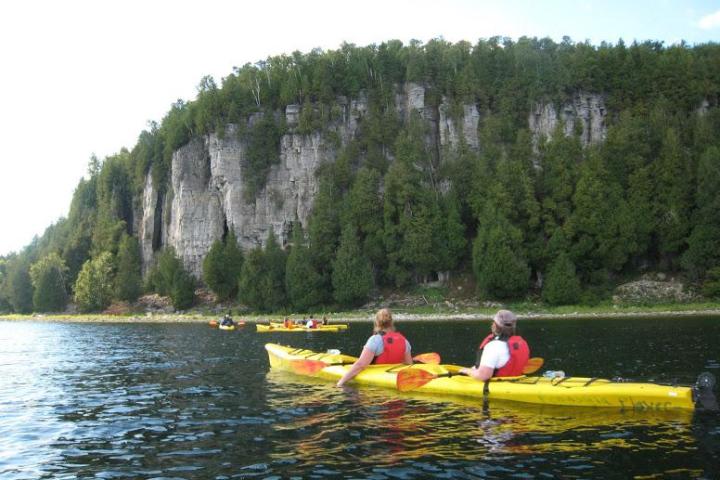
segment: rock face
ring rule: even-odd
[[[606,138],[607,128],[605,120],[607,113],[604,102],[604,98],[599,94],[579,93],[574,96],[573,101],[565,104],[556,109],[555,105],[548,103],[537,103],[528,116],[528,124],[533,137],[533,143],[536,150],[540,142],[548,140],[556,129],[560,124],[565,135],[570,136],[579,128],[581,132],[580,137],[581,142],[584,147],[589,145],[603,142]]]
[[[172,246],[190,272],[201,279],[203,260],[213,243],[231,231],[235,234],[242,248],[246,250],[264,244],[271,229],[283,245],[291,234],[292,223],[299,221],[306,228],[319,187],[316,172],[321,164],[335,161],[339,149],[354,139],[368,110],[368,100],[363,93],[352,100],[340,96],[336,101],[341,113],[340,118],[327,128],[340,142],[328,141],[321,131],[305,135],[296,132],[301,112],[300,105],[287,105],[284,114],[288,132],[280,140],[279,162],[271,167],[264,187],[248,200],[245,179],[248,169],[247,146],[238,134],[238,125],[227,125],[223,137],[213,134],[195,139],[175,152],[172,159],[170,184],[163,195],[159,194],[148,174],[142,200],[142,216],[137,226],[143,260],[143,272],[147,271],[161,247]],[[429,125],[426,142],[436,161],[443,162],[442,151],[455,149],[463,142],[473,149],[480,150],[478,131],[481,121],[481,115],[476,105],[463,105],[451,115],[451,105],[445,100],[438,108],[425,106],[425,86],[407,83],[396,90],[395,108],[399,118],[407,121],[413,112],[417,112]],[[583,94],[575,97],[574,103],[562,106],[558,114],[553,105],[539,104],[529,115],[529,125],[536,139],[548,138],[558,123],[563,122],[566,133],[573,132],[577,121],[582,125],[584,145],[602,141],[605,135],[605,110],[600,96]],[[257,116],[248,120],[248,126],[257,120]]]

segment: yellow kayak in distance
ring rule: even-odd
[[[439,376],[418,387],[414,392],[437,396],[455,396],[550,405],[662,411],[695,410],[695,387],[662,385],[653,383],[621,382],[606,379],[577,377],[549,378],[538,376],[527,376],[504,378],[494,378],[487,382],[482,382],[463,375],[446,376],[451,372],[455,372],[461,367],[454,365],[415,364],[411,366],[401,364],[397,365],[370,365],[353,379],[356,384],[380,387],[397,390],[397,373],[405,369],[420,369]],[[348,370],[357,358],[332,351],[327,354],[269,343],[265,345],[268,354],[271,368],[312,376],[335,382]],[[309,374],[305,364],[318,365],[318,361],[326,364]]]
[[[332,329],[345,330],[348,328],[348,324],[332,324],[322,325],[322,324],[317,327],[323,329],[328,329],[328,328]],[[270,321],[269,325],[275,328],[286,328],[282,322],[274,322]],[[307,328],[300,325],[294,325],[293,329],[294,328]]]
[[[347,325],[321,325],[316,328],[308,328],[304,326],[294,326],[289,328],[284,326],[281,324],[256,324],[257,332],[334,332],[336,333],[347,329]]]

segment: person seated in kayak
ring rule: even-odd
[[[326,315],[323,315],[322,321],[322,325],[329,325],[329,321]]]
[[[337,383],[336,386],[341,387],[356,376],[370,364],[398,364],[403,363],[409,365],[413,363],[410,343],[403,335],[395,330],[392,315],[389,309],[385,308],[377,312],[374,324],[374,333],[367,341],[359,357]]]
[[[459,369],[461,373],[481,381],[486,381],[493,377],[508,377],[522,375],[523,367],[527,364],[530,354],[529,346],[525,340],[516,333],[517,318],[514,313],[508,310],[500,310],[495,314],[491,327],[492,332],[483,340],[478,349],[476,365],[472,367]]]
[[[232,317],[230,316],[230,312],[228,312],[228,313],[224,315],[220,323],[220,325],[225,326],[230,326],[234,325],[234,323]]]
[[[305,326],[307,327],[305,328],[313,329],[318,328],[319,322],[311,315]]]
[[[294,327],[294,323],[292,321],[289,317],[285,317],[283,324],[284,327],[290,329],[291,329]]]

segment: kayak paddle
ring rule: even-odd
[[[352,362],[328,363],[320,360],[302,359],[296,359],[290,361],[292,367],[295,372],[299,374],[309,375],[313,375],[327,366],[346,365],[354,363]],[[413,357],[413,360],[421,363],[434,364],[440,364],[441,358],[439,354],[435,352],[428,352]]]
[[[398,372],[396,379],[396,386],[399,391],[410,391],[421,387],[434,379],[442,377],[450,377],[454,375],[463,375],[459,371],[436,374],[420,369],[406,368]],[[540,357],[534,357],[529,359],[523,370],[523,374],[529,374],[534,372],[542,367],[544,360]]]

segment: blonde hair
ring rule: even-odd
[[[374,325],[374,330],[376,333],[380,331],[390,331],[394,330],[392,314],[388,308],[384,308],[379,310],[376,314]]]

